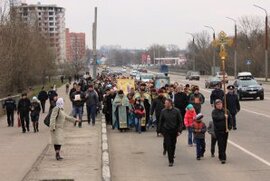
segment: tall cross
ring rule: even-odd
[[[220,47],[220,51],[219,55],[221,59],[221,60],[225,60],[227,58],[228,54],[226,50],[226,45],[228,46],[232,46],[233,42],[233,39],[231,39],[228,37],[227,36],[225,32],[223,31],[221,31],[218,36],[218,39],[213,41],[213,45],[216,47]]]

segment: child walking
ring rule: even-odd
[[[41,106],[39,100],[38,101],[37,97],[33,97],[31,105],[31,120],[33,124],[34,132],[39,132],[38,123],[39,125],[39,118],[41,110]]]
[[[204,158],[205,146],[205,138],[206,126],[204,122],[202,121],[203,117],[204,116],[200,113],[196,116],[196,120],[193,124],[192,128],[194,135],[194,136],[196,143],[196,156],[197,160],[200,160],[203,156]]]
[[[141,133],[141,119],[145,116],[145,112],[144,107],[141,103],[142,102],[138,99],[135,100],[134,108],[135,122],[136,128],[136,132]]]
[[[184,119],[184,123],[187,129],[188,133],[188,144],[189,146],[193,146],[193,141],[192,134],[193,136],[192,127],[193,123],[196,116],[196,113],[194,108],[192,104],[190,104],[186,107],[186,111]]]

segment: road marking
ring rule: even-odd
[[[244,148],[230,140],[228,140],[229,144],[230,144],[244,152],[254,158],[268,166],[270,166],[270,162],[269,162],[253,153]]]
[[[262,113],[258,113],[254,111],[249,110],[244,108],[241,109],[241,110],[254,114],[261,116],[263,116],[269,118],[270,118],[270,116]]]

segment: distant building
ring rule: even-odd
[[[50,39],[50,46],[55,48],[56,54],[56,59],[57,63],[62,63],[66,62],[66,46],[65,23],[65,9],[56,5],[43,5],[39,3],[37,4],[32,4],[20,3],[22,4],[12,7],[16,10],[16,14],[20,16],[22,20],[34,26],[37,25],[40,31]]]
[[[82,60],[85,57],[86,53],[86,38],[85,33],[80,33],[70,32],[68,28],[66,30],[66,49],[67,61],[69,62]]]

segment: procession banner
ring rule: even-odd
[[[169,79],[165,78],[156,78],[155,83],[155,87],[156,89],[160,89],[161,87],[165,87],[165,85],[170,83]]]
[[[117,86],[118,90],[123,90],[123,91],[125,94],[126,95],[129,93],[131,88],[134,88],[135,90],[135,81],[132,79],[117,79]]]

